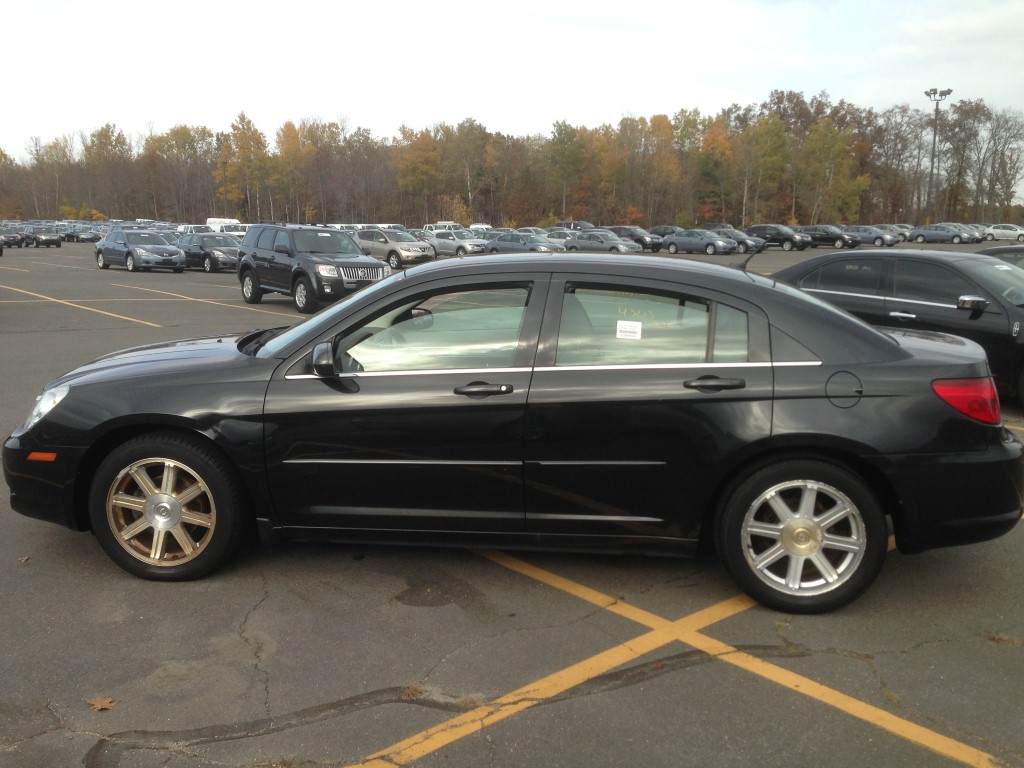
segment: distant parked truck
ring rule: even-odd
[[[243,237],[249,225],[243,224],[236,218],[221,218],[211,217],[206,220],[206,223],[213,232],[222,232],[234,235],[240,238]]]

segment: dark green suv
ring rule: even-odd
[[[348,234],[325,226],[280,224],[257,224],[249,227],[238,251],[237,275],[241,285],[243,299],[250,304],[259,303],[265,293],[274,292],[292,296],[296,309],[302,313],[313,313],[321,304],[331,302],[381,279],[390,273],[390,267],[376,259],[365,255]]]

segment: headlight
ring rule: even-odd
[[[315,266],[318,274],[324,277],[338,277],[338,271],[335,266],[323,264]]]
[[[389,277],[392,271],[390,265],[386,263],[382,264],[383,270],[383,277]]]
[[[37,399],[35,405],[23,424],[18,430],[18,434],[28,431],[56,406],[69,392],[69,385],[62,385],[55,388],[44,391]]]
[[[221,251],[217,249],[211,249],[210,254],[214,257],[220,259],[225,258],[225,254]]]

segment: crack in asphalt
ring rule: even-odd
[[[253,668],[257,679],[262,681],[263,697],[263,707],[267,717],[271,717],[270,696],[270,674],[262,668],[264,645],[255,635],[247,634],[247,627],[251,618],[269,598],[269,587],[265,574],[262,579],[262,593],[260,597],[243,618],[239,625],[238,633],[240,637],[253,652],[254,661]]]
[[[84,768],[118,768],[125,756],[134,751],[166,751],[172,754],[185,754],[188,748],[264,736],[347,716],[358,711],[387,705],[406,704],[453,713],[465,713],[483,706],[476,696],[453,696],[413,686],[390,687],[299,710],[276,717],[272,716],[251,721],[175,731],[124,731],[100,738],[83,759]],[[567,691],[543,700],[524,699],[539,706],[546,706],[577,698],[595,695],[638,685],[660,676],[715,662],[716,658],[698,650],[691,650],[634,665],[595,677]],[[810,656],[812,651],[805,649],[798,654],[791,648],[755,645],[743,647],[744,651],[762,658],[792,657],[798,655]]]

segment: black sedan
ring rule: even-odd
[[[13,228],[4,228],[0,230],[0,244],[2,247],[11,248],[15,247],[19,248],[23,247],[24,240],[22,234]]]
[[[731,227],[725,226],[721,227],[712,228],[711,231],[721,236],[732,240],[737,243],[737,247],[736,252],[742,254],[757,254],[764,250],[767,246],[767,241],[759,237],[752,236]]]
[[[903,552],[990,539],[1010,531],[1020,519],[1024,447],[1002,426],[998,402],[982,349],[959,338],[916,333],[889,336],[789,286],[739,270],[657,257],[530,255],[449,260],[413,267],[356,292],[295,327],[153,345],[112,353],[48,383],[27,419],[3,444],[3,465],[15,512],[93,533],[117,565],[142,578],[171,581],[204,577],[225,563],[250,526],[284,538],[685,552],[712,545],[742,588],[765,604],[792,613],[829,610],[855,599],[873,582],[884,561],[891,524]]]
[[[1024,400],[1024,270],[995,256],[932,250],[902,250],[893,255],[881,250],[868,250],[854,254],[832,253],[812,258],[778,271],[773,277],[792,284],[844,309],[874,325],[951,333],[977,342],[986,351],[993,375],[1004,393]]]
[[[234,271],[237,267],[239,242],[235,237],[219,233],[195,233],[184,235],[177,239],[175,246],[183,251],[186,267],[198,267],[209,273],[224,270]]]
[[[836,249],[855,248],[863,243],[857,235],[842,230],[834,225],[810,225],[794,227],[795,231],[811,236],[812,247],[816,248],[819,245],[825,245]]]

